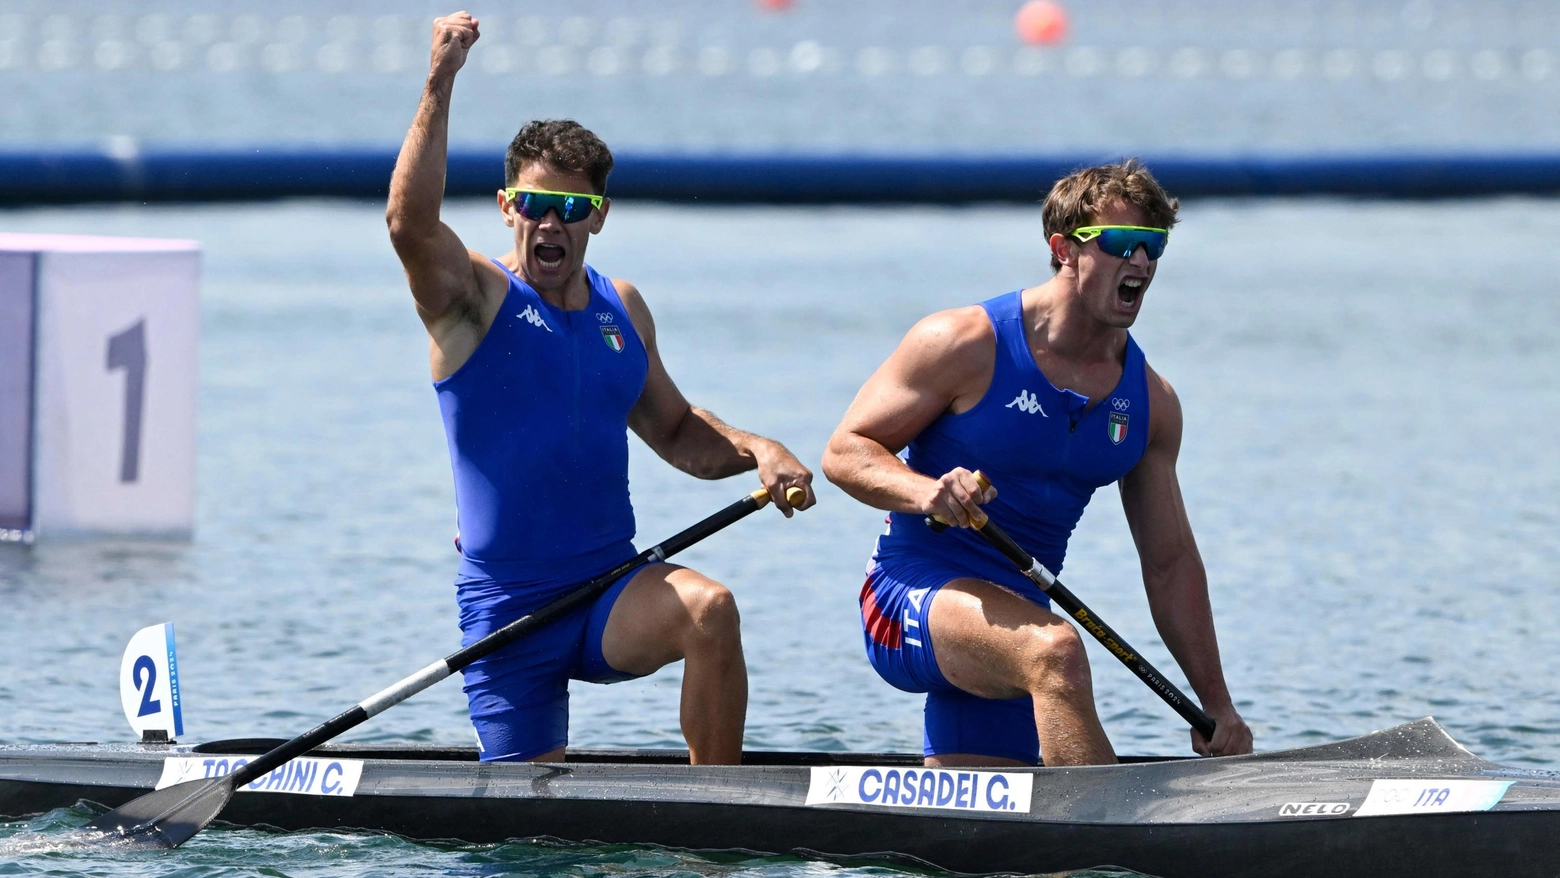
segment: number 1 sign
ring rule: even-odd
[[[199,249],[188,241],[0,233],[0,540],[31,541],[35,536],[119,533],[187,537],[193,528]]]

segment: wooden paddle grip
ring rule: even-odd
[[[933,515],[926,518],[926,524],[936,532],[940,532],[954,525],[940,516]],[[973,474],[982,492],[990,490],[992,486],[989,480],[981,470],[975,470]],[[981,520],[975,524],[977,528],[982,527],[987,519],[983,516]]]
[[[806,493],[802,488],[795,486],[787,488],[785,494],[787,502],[793,507],[799,507],[806,499]],[[760,509],[769,503],[771,498],[767,489],[762,488],[752,491],[750,495]]]

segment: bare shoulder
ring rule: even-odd
[[[484,254],[477,251],[468,249],[467,253],[480,286],[483,290],[485,297],[489,297],[494,293],[507,293],[510,277],[507,271],[496,262]]]
[[[655,328],[653,319],[641,293],[635,285],[623,279],[612,278],[611,282],[637,332],[644,338],[653,340]]]
[[[921,319],[909,330],[896,353],[914,363],[955,371],[989,368],[995,353],[996,337],[995,332],[983,308],[976,305],[938,312]]]
[[[611,281],[626,309],[633,309],[642,310],[648,313],[642,294],[636,286],[627,280],[612,277]]]

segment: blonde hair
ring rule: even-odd
[[[1116,163],[1076,170],[1056,183],[1044,201],[1042,212],[1044,233],[1048,241],[1053,234],[1069,235],[1078,228],[1096,224],[1105,210],[1119,202],[1138,208],[1146,215],[1148,225],[1170,229],[1177,221],[1179,201],[1169,196],[1139,159],[1129,158]],[[1060,270],[1061,264],[1053,253],[1051,260],[1052,271]]]

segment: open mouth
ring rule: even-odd
[[[1130,308],[1136,306],[1143,292],[1146,280],[1139,277],[1130,277],[1122,280],[1118,287],[1118,298],[1123,305]]]
[[[538,243],[533,248],[533,255],[540,266],[546,269],[555,269],[562,266],[565,256],[565,250],[561,245]]]

